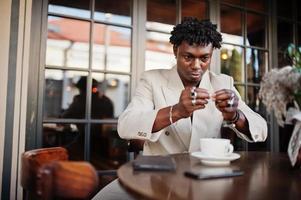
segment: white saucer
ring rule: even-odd
[[[235,160],[240,158],[240,155],[236,153],[232,153],[226,156],[210,156],[202,154],[202,152],[192,152],[191,155],[192,156],[200,159],[203,164],[210,165],[218,166],[229,165],[231,161]]]

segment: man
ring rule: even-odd
[[[127,139],[140,139],[145,141],[143,152],[146,155],[163,155],[175,153],[191,152],[199,150],[199,139],[209,137],[221,137],[221,127],[225,124],[237,134],[237,136],[250,142],[264,141],[267,136],[267,126],[265,120],[249,108],[241,99],[239,94],[233,85],[233,79],[226,75],[217,75],[209,71],[213,50],[221,47],[222,36],[216,29],[217,26],[206,20],[200,21],[195,18],[185,18],[180,24],[176,25],[171,33],[170,41],[173,45],[174,54],[178,64],[169,70],[164,69],[145,72],[142,77],[135,94],[127,108],[121,115],[118,122],[118,132],[121,137]]]
[[[145,72],[142,77],[132,101],[124,112],[119,118],[118,127],[118,132],[121,137],[127,139],[140,139],[145,140],[143,153],[151,155],[177,153],[197,151],[199,148],[199,138],[210,137],[221,137],[220,132],[223,122],[228,124],[229,128],[233,129],[239,137],[251,142],[264,141],[267,136],[267,126],[265,120],[249,108],[241,99],[239,94],[233,86],[233,79],[226,75],[217,75],[209,71],[213,49],[221,47],[221,34],[216,31],[216,26],[207,21],[200,21],[194,18],[185,18],[182,23],[177,25],[171,33],[170,41],[173,45],[174,54],[177,60],[177,65],[169,70],[156,70]]]

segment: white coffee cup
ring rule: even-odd
[[[233,145],[231,144],[229,139],[215,138],[201,138],[200,141],[200,150],[203,155],[210,156],[215,156],[219,157],[228,156],[233,153]]]

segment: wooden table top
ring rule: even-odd
[[[184,176],[184,171],[195,169],[205,170],[211,167],[202,164],[199,159],[193,157],[188,154],[178,154],[172,155],[177,163],[177,170],[174,172],[134,172],[132,166],[131,162],[124,164],[118,171],[119,180],[122,186],[130,193],[139,199],[181,200],[208,199],[212,200],[215,199],[231,200],[236,199],[248,199],[252,200],[261,199],[301,199],[301,169],[293,169],[290,164],[287,154],[281,153],[255,152],[237,152],[242,156],[237,160],[232,162],[227,168],[240,169],[244,171],[244,175],[238,177],[224,178],[205,180],[197,180]]]

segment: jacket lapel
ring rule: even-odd
[[[210,98],[208,103],[204,109],[198,110],[193,113],[192,132],[190,141],[189,152],[191,152],[199,150],[199,139],[201,138],[212,137],[219,137],[220,135],[220,127],[219,122],[222,117],[221,113],[215,108],[215,104]],[[201,82],[199,86],[199,88],[203,88],[208,90],[210,96],[214,93],[214,90],[211,83],[211,79],[210,72],[207,70],[203,76]]]
[[[178,74],[176,65],[174,66],[167,75],[167,84],[166,86],[162,86],[162,90],[167,106],[176,105],[179,101],[179,100],[182,90],[184,90],[184,86]],[[179,120],[173,124],[170,128],[174,130],[174,131],[182,142],[181,143],[186,146],[184,148],[188,151],[190,141],[191,133],[191,122],[190,118],[187,118]]]

